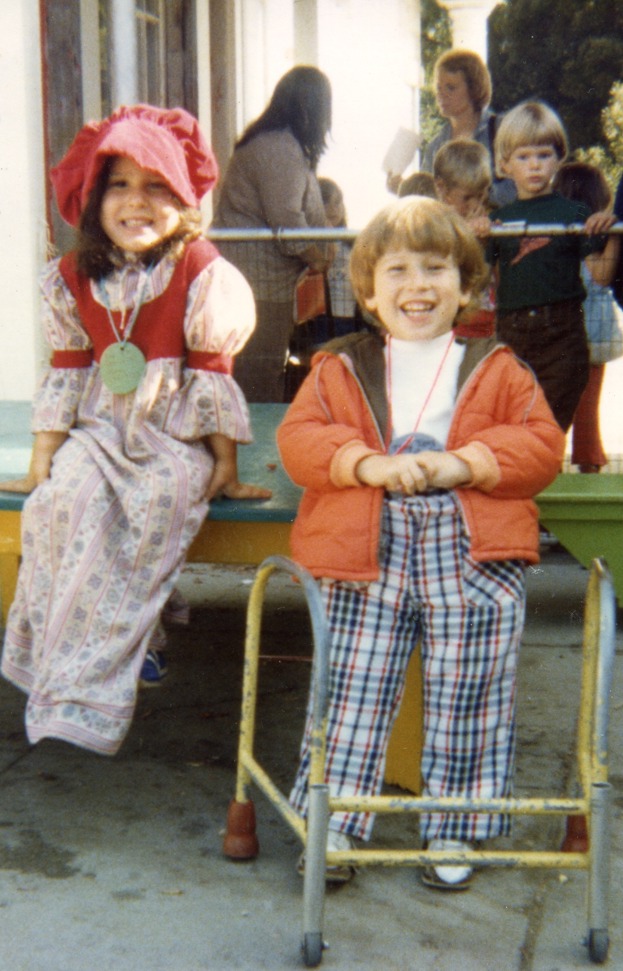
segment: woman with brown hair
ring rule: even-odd
[[[289,228],[324,227],[326,223],[323,203],[315,172],[320,157],[326,149],[326,137],[331,127],[331,88],[327,77],[315,67],[297,66],[288,71],[279,81],[265,111],[249,125],[238,141],[223,180],[213,225],[217,228]],[[243,272],[251,285],[256,300],[257,322],[254,336],[236,362],[235,376],[249,401],[284,401],[286,355],[293,326],[293,300],[296,281],[305,268],[324,269],[328,266],[328,247],[301,241],[272,240],[258,243],[220,243],[220,251]]]
[[[492,92],[491,78],[487,67],[478,54],[470,51],[452,49],[438,57],[434,70],[436,96],[440,114],[447,119],[440,132],[425,147],[421,166],[424,171],[432,172],[434,157],[441,146],[452,140],[459,138],[472,139],[486,146],[493,159],[493,148],[498,117],[489,109]],[[490,201],[496,205],[506,204],[514,200],[516,194],[512,180],[495,178],[490,195]]]

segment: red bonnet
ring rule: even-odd
[[[60,213],[64,220],[73,226],[77,225],[106,158],[110,156],[122,156],[130,159],[140,167],[158,174],[184,205],[197,208],[203,195],[212,188],[218,176],[217,162],[194,117],[182,108],[163,109],[144,104],[120,107],[105,121],[87,124],[80,130],[63,159],[50,173]]]

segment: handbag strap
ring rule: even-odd
[[[323,275],[325,295],[325,303],[326,311],[325,315],[327,320],[328,332],[331,340],[336,337],[335,321],[333,313],[329,281],[327,272],[325,271]]]

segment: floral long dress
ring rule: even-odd
[[[185,359],[160,357],[149,361],[137,390],[125,395],[114,394],[102,383],[98,363],[84,367],[51,367],[43,377],[33,408],[33,431],[63,431],[70,435],[55,455],[50,477],[27,498],[22,515],[22,559],[16,596],[8,617],[1,673],[28,694],[25,729],[32,744],[45,737],[56,737],[103,754],[115,754],[128,731],[135,707],[138,678],[144,657],[189,548],[208,511],[205,495],[214,461],[202,438],[216,432],[238,442],[251,441],[248,411],[243,395],[229,373],[185,367]],[[240,272],[219,255],[196,275],[188,291],[182,323],[186,348],[207,357],[236,354],[254,330],[254,311],[251,291]],[[81,351],[92,346],[56,260],[43,271],[42,284],[44,329],[52,351]],[[140,293],[146,303],[161,295],[172,279],[176,264],[166,256],[149,275],[140,264],[127,264],[99,283],[89,282],[94,301],[104,305],[102,287],[113,312],[132,305]]]

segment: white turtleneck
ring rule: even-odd
[[[413,432],[417,423],[417,431],[431,436],[445,446],[455,402],[459,368],[464,355],[464,345],[453,342],[444,361],[450,334],[445,333],[435,339],[410,341],[388,338],[385,349],[387,384],[392,416],[392,435],[396,437]]]

